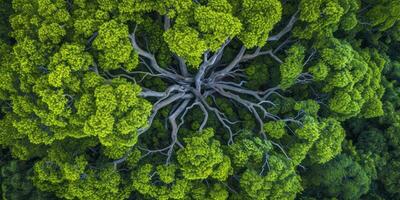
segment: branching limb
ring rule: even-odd
[[[165,92],[160,92],[154,91],[147,89],[143,89],[143,91],[138,95],[141,97],[145,98],[150,97],[161,98],[166,96],[168,94]]]
[[[166,15],[163,16],[164,22],[164,29],[165,31],[169,29],[171,26],[171,22],[170,18]]]
[[[220,84],[229,85],[241,88],[243,85],[244,84],[248,82],[246,81],[242,81],[239,83],[232,82],[228,81],[217,81],[219,82],[215,82],[215,84]]]
[[[298,77],[296,81],[296,83],[302,84],[306,84],[312,81],[313,81],[314,78],[312,74],[308,73],[301,73]]]
[[[259,102],[255,103],[248,100],[243,99],[238,95],[234,94],[230,92],[226,92],[223,88],[216,86],[215,88],[220,94],[241,104],[250,111],[252,112],[256,111],[256,107],[257,108],[262,111],[264,117],[267,117],[277,121],[278,117],[268,112],[262,105],[262,104],[266,103],[274,105],[272,102],[264,100],[262,100]],[[258,115],[258,112],[255,112],[254,115]],[[254,117],[258,118],[257,116]],[[263,124],[262,122],[260,125]]]
[[[149,71],[150,72],[140,71],[131,71],[133,72],[127,71],[127,70],[123,68],[118,68],[123,71],[127,74],[133,74],[131,75],[138,74],[143,74],[144,76],[144,77],[149,76],[158,77],[162,78],[164,76],[161,74],[157,74],[152,71],[151,68],[150,69],[148,65],[145,67],[148,67]],[[146,63],[141,63],[144,64],[148,64]],[[145,78],[141,78],[143,79]],[[139,80],[138,82],[140,82]]]
[[[303,64],[303,66],[306,66],[312,59],[316,52],[316,51],[314,48],[313,50],[306,60]]]
[[[190,75],[188,71],[187,66],[185,60],[181,57],[177,55],[174,55],[175,58],[178,62],[179,68],[181,75],[185,77],[189,77]]]
[[[98,66],[96,62],[95,63],[94,61],[93,66],[91,69],[98,75],[100,74],[98,68]]]
[[[122,74],[114,75],[107,71],[104,72],[110,77],[113,78],[123,77],[132,81],[136,84],[137,83],[135,79],[135,78],[132,77],[126,74]]]
[[[242,57],[241,62],[244,62],[255,58],[260,55],[261,49],[261,47],[257,47],[255,51],[251,54],[246,54]]]
[[[208,53],[207,51],[204,55],[204,60],[202,64],[200,65],[199,70],[195,77],[195,82],[196,90],[200,92],[201,90],[201,83],[207,68],[212,65],[216,62],[218,57],[222,54],[225,47],[229,44],[230,40],[228,39],[214,55],[210,58],[208,58]]]
[[[239,52],[234,59],[228,66],[217,72],[211,75],[211,80],[215,80],[220,77],[224,77],[235,67],[239,64],[242,59],[243,56],[246,50],[246,47],[244,46],[242,46]]]
[[[292,42],[294,42],[290,40],[290,37],[288,38],[283,42],[280,44],[279,45],[279,46],[274,49],[273,52],[274,54],[278,52],[289,43]]]
[[[252,54],[248,54],[244,55],[240,61],[241,62],[245,62],[253,59],[259,56],[265,55],[269,55],[280,64],[282,64],[283,63],[281,59],[277,56],[275,54],[273,50],[263,51],[262,52],[260,47],[258,47]]]
[[[204,115],[204,117],[203,121],[200,126],[199,129],[199,131],[202,131],[206,125],[207,121],[208,121],[209,115],[204,105],[200,103],[199,102],[199,106],[202,111]]]
[[[238,192],[228,185],[228,184],[221,181],[219,182],[222,184],[227,188],[228,188],[228,191],[229,189],[232,193],[237,194],[238,194]]]
[[[268,153],[265,153],[264,160],[264,162],[262,166],[261,172],[258,174],[261,176],[263,175],[266,167],[267,167],[269,171],[270,169],[269,163],[268,161],[269,157]]]
[[[184,119],[187,113],[197,105],[201,104],[197,101],[194,101],[191,105],[185,108],[185,110],[182,115],[181,114],[180,121],[181,121],[178,126],[178,129],[183,125],[185,121]]]
[[[277,117],[268,112],[262,105],[248,101],[243,99],[239,96],[225,91],[221,88],[217,87],[214,87],[217,92],[223,96],[229,99],[233,99],[234,100],[238,103],[242,105],[250,111],[256,119],[260,127],[260,133],[265,137],[266,137],[264,131],[263,132],[263,127],[264,121],[263,123],[263,118],[261,118],[256,108],[257,108],[262,111],[263,115],[264,113],[264,118],[266,117],[271,118],[275,120],[277,119]]]
[[[168,155],[164,152],[168,150],[169,150],[170,146],[169,144],[167,147],[160,149],[156,149],[154,150],[145,148],[138,146],[137,148],[142,151],[147,152],[141,156],[140,159],[142,159],[146,157],[151,154],[158,153],[165,155]]]
[[[170,117],[168,118],[172,129],[171,133],[171,137],[172,141],[168,150],[167,155],[168,156],[167,159],[166,164],[169,164],[175,144],[179,144],[177,145],[183,148],[183,145],[179,143],[177,133],[178,135],[178,126],[176,122],[176,118],[185,110],[187,106],[190,101],[190,99],[186,99],[188,100],[184,100],[183,102],[172,115],[168,116]]]
[[[276,61],[280,64],[284,63],[283,62],[279,57],[274,54],[272,50],[268,50],[270,51],[264,52],[269,55]]]
[[[220,84],[216,83],[215,86],[220,88],[236,92],[240,94],[246,94],[252,96],[258,100],[261,101],[265,100],[259,95],[259,92],[245,89],[246,88],[237,87],[224,84]]]
[[[167,94],[167,97],[169,98],[164,99],[160,99],[159,101],[154,104],[151,115],[150,115],[147,126],[138,130],[138,134],[139,136],[148,130],[151,126],[155,117],[160,109],[161,109],[169,105],[178,100],[183,99],[189,99],[193,96],[191,94],[179,93],[176,94],[169,97],[169,94]]]
[[[281,145],[277,143],[272,141],[271,139],[270,141],[273,145],[278,147],[285,156],[287,159],[291,160],[291,159],[287,154],[286,152]]]
[[[291,31],[294,25],[298,18],[297,17],[297,16],[299,12],[299,10],[295,12],[292,16],[288,23],[278,34],[271,36],[266,40],[269,41],[277,41],[286,34]]]
[[[238,123],[236,122],[232,122],[227,118],[225,114],[216,108],[209,105],[205,99],[205,97],[200,94],[197,90],[193,89],[192,88],[193,95],[194,93],[196,97],[202,104],[206,109],[214,113],[217,118],[222,125],[228,132],[230,134],[230,138],[228,141],[228,145],[233,144],[233,133],[231,127],[229,126]],[[207,117],[208,119],[208,114]]]
[[[136,41],[135,32],[134,32],[129,35],[133,49],[141,56],[147,58],[150,62],[150,64],[151,68],[161,74],[162,74],[167,77],[174,80],[181,81],[190,82],[191,80],[191,78],[181,76],[181,75],[174,73],[168,71],[160,67],[157,62],[154,55],[140,48]]]
[[[173,113],[173,114],[168,117],[168,119],[172,128],[171,137],[171,143],[166,147],[159,149],[154,150],[148,149],[141,147],[137,147],[141,150],[146,152],[141,158],[141,159],[151,154],[158,153],[159,153],[163,154],[167,156],[166,163],[166,165],[170,163],[174,147],[177,145],[181,148],[183,148],[183,146],[178,140],[177,134],[179,129],[178,130],[178,126],[176,122],[176,118],[181,114],[182,114],[191,100],[187,99],[182,102],[179,106]],[[163,152],[167,151],[166,152],[166,153]]]
[[[291,122],[296,124],[300,126],[304,125],[303,124],[301,121],[291,118],[286,118],[288,119],[283,119],[284,122]]]
[[[96,32],[98,31],[94,32],[92,36],[87,40],[86,45],[88,49],[92,43],[97,36],[98,36],[98,32]]]
[[[141,150],[146,152],[144,156],[154,153],[160,153],[167,156],[166,164],[170,163],[175,146],[184,147],[178,140],[178,133],[180,129],[185,123],[185,118],[195,106],[199,106],[204,116],[198,131],[202,131],[207,125],[209,114],[214,114],[221,126],[228,132],[229,136],[228,145],[233,144],[234,140],[234,135],[232,130],[239,121],[231,121],[225,113],[218,106],[216,98],[220,97],[228,99],[232,105],[247,109],[255,119],[257,124],[260,128],[260,133],[264,139],[268,139],[263,129],[265,119],[280,120],[278,116],[268,111],[268,106],[277,106],[269,99],[271,95],[275,94],[282,98],[285,98],[278,93],[279,86],[268,89],[264,91],[255,91],[245,88],[244,85],[248,77],[245,75],[244,70],[239,67],[240,63],[256,58],[257,56],[266,55],[270,56],[278,63],[284,63],[275,53],[290,41],[286,40],[275,49],[263,51],[261,47],[257,48],[252,54],[246,54],[246,47],[243,45],[232,61],[226,65],[218,64],[223,56],[225,48],[229,43],[229,38],[213,55],[208,51],[204,53],[203,63],[199,67],[198,73],[192,76],[188,71],[185,60],[177,55],[173,55],[178,62],[179,66],[171,66],[170,69],[161,68],[158,64],[153,54],[140,48],[135,37],[135,31],[129,37],[133,47],[137,52],[141,61],[147,68],[149,72],[134,72],[133,74],[143,74],[146,76],[156,76],[168,79],[167,83],[172,85],[163,92],[159,92],[148,89],[143,89],[139,96],[149,98],[156,99],[149,117],[147,126],[142,128],[138,129],[138,135],[142,134],[150,128],[158,112],[167,106],[171,106],[168,116],[165,120],[166,128],[170,130],[171,143],[165,148],[153,150],[141,148]],[[277,34],[268,38],[268,41],[277,41],[291,30],[297,18],[297,11],[285,27]],[[298,82],[306,82],[313,77],[307,73],[299,74]],[[286,122],[294,123],[301,125],[300,119],[296,118],[283,119]],[[167,29],[171,26],[171,20],[164,16],[164,28]],[[265,162],[262,167],[260,174],[264,173],[266,167],[269,167],[268,162],[268,156],[266,153]],[[271,143],[281,149],[287,158],[287,156],[282,147],[276,143]],[[123,158],[113,162],[117,164],[123,162]],[[123,75],[129,78],[130,71]],[[207,97],[211,97],[213,101],[209,103]],[[307,63],[313,55],[312,53],[305,63]],[[243,80],[237,84],[236,80]],[[111,74],[108,76],[120,76]]]
[[[261,47],[256,48],[256,49],[253,53],[249,54],[244,54],[239,62],[245,62],[254,59],[259,56],[265,55],[269,55],[270,56],[276,61],[280,64],[284,63],[283,62],[276,54],[281,48],[289,42],[289,39],[286,40],[276,48],[275,49],[271,49],[266,51],[261,51]]]
[[[282,95],[277,92],[277,90],[280,90],[280,87],[279,86],[275,86],[277,87],[270,88],[262,92],[261,91],[261,95],[264,95],[263,98],[265,100],[269,98],[269,96],[273,95],[274,94],[282,98],[285,98]]]
[[[147,68],[150,73],[155,74],[153,70],[150,66],[144,59],[145,58],[139,57],[140,63],[142,64]]]

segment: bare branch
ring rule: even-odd
[[[178,61],[179,67],[171,66],[167,69],[159,66],[155,57],[153,54],[139,47],[135,37],[135,32],[129,35],[132,46],[139,55],[140,61],[148,70],[148,72],[139,71],[137,72],[129,72],[125,71],[125,74],[114,75],[108,72],[105,73],[111,77],[122,77],[134,79],[130,74],[144,74],[143,79],[147,76],[151,76],[160,77],[166,79],[166,83],[171,85],[164,91],[160,92],[145,88],[139,95],[140,97],[149,98],[154,101],[151,115],[149,116],[147,126],[138,129],[138,135],[145,133],[151,126],[155,118],[161,109],[171,105],[168,116],[165,120],[165,127],[170,130],[171,143],[166,147],[154,150],[138,147],[138,148],[145,152],[144,157],[154,153],[159,153],[167,156],[166,164],[170,163],[174,149],[177,146],[184,148],[178,139],[178,132],[185,123],[185,118],[195,106],[198,106],[204,115],[198,131],[201,131],[206,127],[210,114],[214,114],[221,126],[228,132],[229,136],[228,145],[233,144],[235,135],[238,132],[233,133],[234,125],[241,121],[232,121],[218,106],[216,98],[220,97],[228,100],[231,105],[246,109],[251,113],[260,128],[260,132],[265,140],[267,137],[263,130],[263,127],[265,119],[280,120],[278,116],[268,111],[268,106],[277,106],[269,99],[271,95],[275,94],[283,98],[278,92],[279,86],[268,89],[264,91],[255,91],[244,87],[247,77],[243,69],[239,67],[240,63],[256,58],[257,56],[266,55],[270,56],[279,63],[283,63],[275,53],[287,43],[289,39],[279,45],[277,49],[264,51],[259,47],[250,54],[246,54],[246,47],[242,46],[232,61],[226,65],[219,63],[223,56],[226,46],[231,42],[229,38],[213,55],[208,51],[204,53],[202,62],[197,73],[193,76],[189,73],[184,59],[175,54],[174,57]],[[284,35],[289,32],[297,18],[295,14],[284,29],[276,35],[269,38],[269,41],[279,40]],[[286,122],[295,123],[301,125],[300,118],[300,113],[294,118],[289,118],[283,120]],[[300,75],[298,81],[306,81],[313,77],[309,74],[304,73]],[[171,25],[170,19],[164,15],[164,28],[169,29]],[[260,174],[262,174],[268,165],[268,155],[266,154],[265,161]],[[124,161],[126,157],[113,161],[115,166]],[[211,97],[212,103],[207,102],[208,97]],[[285,153],[279,145],[275,143],[281,150]],[[311,59],[312,55],[307,60]]]
[[[270,51],[264,53],[268,54],[275,60],[280,64],[281,64],[284,62],[270,50]]]
[[[205,99],[197,90],[193,89],[192,90],[193,94],[195,94],[196,98],[203,104],[206,109],[212,111],[216,116],[219,121],[223,126],[228,131],[230,135],[230,139],[228,141],[228,145],[232,144],[233,142],[233,133],[230,126],[228,124],[232,125],[238,123],[236,122],[232,122],[227,118],[225,114],[216,108],[209,105]]]
[[[208,53],[207,51],[204,55],[204,62],[200,65],[198,73],[196,75],[195,80],[196,90],[199,91],[201,90],[201,84],[202,80],[207,68],[215,63],[220,54],[222,54],[225,47],[229,44],[230,40],[228,38],[226,41],[216,53],[209,59],[208,58]]]
[[[269,41],[277,41],[286,34],[291,31],[294,25],[297,20],[297,16],[299,12],[299,10],[297,10],[292,16],[288,23],[278,34],[271,36],[266,40]]]
[[[253,59],[260,55],[261,49],[261,47],[257,47],[255,51],[251,54],[246,54],[241,58],[241,62],[245,62],[249,60]]]
[[[105,71],[105,73],[109,76],[113,78],[123,77],[127,79],[132,80],[135,84],[137,83],[135,79],[135,78],[132,77],[126,74],[120,74],[114,75],[109,72],[110,71]]]
[[[248,100],[243,99],[238,95],[228,92],[225,91],[224,88],[218,85],[215,85],[214,88],[218,93],[227,98],[235,101],[243,106],[249,110],[253,115],[257,121],[259,125],[260,129],[260,133],[262,134],[264,138],[266,138],[265,134],[263,130],[263,123],[264,125],[263,119],[265,118],[269,118],[274,120],[278,120],[280,118],[273,114],[268,112],[263,106],[262,104],[267,103],[267,104],[276,105],[271,102],[266,100],[262,100],[262,98],[261,97],[257,98],[262,101],[255,103]],[[258,94],[244,90],[242,91],[249,93],[250,95],[254,95],[257,96]],[[263,117],[260,116],[257,110],[259,110],[263,113]],[[236,90],[236,88],[233,87],[228,89],[234,89],[237,91],[241,91],[243,90]]]
[[[271,139],[270,142],[274,145],[278,147],[285,156],[287,159],[291,160],[291,159],[287,154],[286,152],[281,145],[277,143],[272,141]]]
[[[181,73],[182,76],[186,77],[190,76],[190,75],[187,68],[186,61],[182,58],[179,56],[174,54],[174,58],[178,61],[179,69]]]
[[[209,116],[209,115],[204,105],[200,103],[199,102],[199,106],[202,111],[204,115],[204,117],[203,121],[200,126],[199,129],[199,131],[202,131],[204,128],[208,120]]]
[[[313,75],[307,72],[308,73],[301,73],[298,77],[296,81],[296,83],[301,84],[306,84],[313,81],[314,77]]]
[[[144,89],[139,95],[141,97],[145,98],[150,97],[154,97],[159,98],[164,97],[168,94],[165,92],[161,92],[153,91],[148,89]]]
[[[163,19],[164,17],[164,29],[165,31],[169,29],[171,26],[171,22],[170,18],[166,15],[164,15]]]
[[[161,99],[153,105],[152,113],[149,118],[147,126],[138,130],[138,134],[139,136],[148,130],[151,126],[153,121],[159,110],[163,108],[180,99],[189,99],[193,96],[191,94],[179,93],[169,97],[168,98],[169,94],[166,95],[168,95],[166,99]]]
[[[184,77],[178,74],[170,72],[160,67],[157,62],[154,55],[140,48],[136,41],[135,34],[134,32],[130,34],[129,37],[131,41],[132,47],[136,50],[140,57],[141,56],[142,56],[148,59],[152,68],[153,69],[159,73],[164,75],[165,76],[174,80],[179,80],[189,82],[191,81],[191,78]]]
[[[239,64],[242,59],[243,56],[246,50],[246,47],[244,46],[242,46],[239,52],[231,63],[225,68],[220,71],[217,72],[212,75],[211,79],[214,80],[218,78],[219,77],[224,77],[228,73],[235,67]]]
[[[265,167],[268,167],[268,170],[270,170],[269,162],[268,161],[269,157],[268,153],[265,153],[264,160],[264,164],[263,162],[261,173],[260,171],[259,175],[262,176],[265,170]]]
[[[259,96],[259,92],[249,90],[242,88],[240,88],[228,85],[222,84],[217,84],[219,83],[215,84],[215,86],[225,89],[237,92],[240,94],[245,94],[250,95],[257,99],[257,100],[261,101],[263,100],[262,97]]]
[[[86,44],[87,48],[86,49],[90,48],[89,47],[97,36],[98,36],[98,32],[97,31],[93,33],[91,37],[87,40]]]
[[[168,118],[172,128],[171,135],[172,142],[168,151],[167,155],[168,155],[167,159],[166,164],[169,164],[172,154],[173,150],[173,148],[177,143],[182,149],[183,147],[178,141],[178,135],[177,137],[178,131],[178,126],[176,122],[176,118],[184,111],[190,101],[188,98],[188,100],[184,100],[183,102],[173,114]]]
[[[289,43],[293,41],[290,40],[290,37],[288,38],[283,42],[280,44],[279,45],[279,46],[274,49],[273,52],[274,54],[278,52],[285,46]]]
[[[314,48],[313,50],[306,60],[303,64],[303,66],[306,66],[312,59],[316,52],[316,51]]]
[[[98,66],[96,62],[95,63],[94,61],[92,70],[98,75],[99,75],[99,73]]]

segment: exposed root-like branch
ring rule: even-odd
[[[135,49],[138,54],[143,57],[148,59],[150,62],[150,64],[151,68],[159,73],[164,75],[167,77],[177,81],[182,81],[189,82],[193,79],[192,78],[184,77],[178,74],[170,72],[164,69],[159,66],[154,55],[140,48],[136,41],[136,37],[134,31],[133,33],[129,35],[133,49]]]
[[[164,30],[168,30],[171,26],[171,19],[167,16],[169,15],[165,15],[163,16],[164,22]]]
[[[175,144],[178,144],[179,147],[183,148],[183,145],[179,143],[178,138],[178,126],[176,120],[177,117],[185,110],[187,106],[190,101],[189,99],[185,100],[183,102],[172,115],[168,116],[170,117],[168,118],[171,126],[172,131],[171,132],[171,137],[172,143],[171,141],[170,147],[167,154],[168,155],[166,163],[167,165],[170,161]]]
[[[200,92],[201,90],[202,80],[207,69],[207,67],[214,65],[220,55],[222,55],[224,48],[229,44],[230,40],[227,40],[217,52],[209,59],[207,53],[204,54],[204,61],[200,66],[199,70],[195,77],[195,84],[196,90]]]
[[[216,80],[218,78],[222,78],[226,76],[231,70],[237,66],[242,59],[243,56],[246,50],[246,47],[244,46],[242,46],[239,52],[236,56],[231,62],[228,66],[217,72],[212,74],[211,76],[211,80]]]
[[[179,69],[180,72],[182,76],[187,77],[191,76],[188,71],[187,67],[186,62],[184,59],[177,55],[174,55],[175,59],[178,61]]]
[[[122,77],[136,81],[131,75],[139,74],[144,75],[142,79],[148,76],[164,78],[170,86],[164,91],[159,92],[144,88],[140,96],[154,101],[152,111],[149,117],[147,126],[137,130],[139,136],[149,130],[159,112],[163,109],[167,107],[171,108],[165,122],[165,127],[170,130],[170,136],[171,140],[168,146],[154,150],[138,147],[141,151],[145,152],[143,156],[144,157],[154,153],[158,153],[167,156],[166,164],[171,162],[173,152],[175,147],[185,148],[179,141],[178,135],[179,131],[185,123],[185,118],[194,107],[198,106],[204,115],[199,128],[200,132],[206,127],[210,114],[215,116],[222,128],[226,130],[229,135],[228,144],[229,145],[234,143],[234,135],[235,124],[240,123],[229,118],[217,104],[217,98],[223,98],[234,105],[248,110],[252,115],[256,121],[262,138],[266,140],[268,138],[262,129],[266,120],[283,120],[274,114],[269,112],[268,108],[272,106],[276,106],[271,97],[273,95],[283,98],[279,93],[279,86],[268,89],[264,91],[256,91],[244,87],[247,77],[239,64],[255,59],[257,56],[268,55],[278,63],[282,63],[282,60],[275,54],[289,42],[289,38],[275,49],[264,51],[260,47],[250,54],[246,54],[246,47],[243,45],[232,61],[225,66],[219,63],[223,56],[224,51],[231,40],[227,39],[216,52],[212,54],[208,51],[203,54],[203,60],[196,74],[192,75],[189,73],[184,59],[175,54],[174,56],[179,65],[165,68],[160,67],[154,55],[140,47],[137,42],[135,32],[129,35],[133,49],[139,54],[140,62],[147,68],[148,72],[141,71],[135,72],[128,72],[116,75],[106,72],[109,77]],[[268,41],[277,41],[291,30],[297,18],[297,11],[285,27],[277,34],[268,38]],[[298,79],[299,83],[307,82],[312,79],[312,75],[303,72]],[[295,123],[301,126],[300,115],[294,118],[282,119],[286,122]],[[168,17],[164,17],[164,23],[165,29],[169,29],[171,22]],[[264,164],[261,173],[262,175],[268,164],[268,155],[266,155]],[[114,166],[121,163],[127,158],[125,157],[114,161]],[[278,144],[270,141],[276,146],[287,156],[283,148]],[[310,60],[313,54],[311,54],[306,63]],[[178,125],[177,120],[180,120]]]
[[[298,77],[296,81],[296,83],[301,84],[306,84],[311,82],[311,80],[312,82],[314,78],[312,74],[308,73],[301,73]]]
[[[266,40],[269,41],[276,41],[280,40],[283,36],[291,31],[294,25],[297,20],[297,16],[299,12],[299,10],[292,15],[292,16],[288,23],[278,34],[271,36]]]
[[[167,93],[167,96],[161,99],[154,104],[151,115],[150,116],[148,122],[148,126],[145,127],[138,130],[138,135],[140,135],[147,131],[150,128],[153,121],[159,110],[167,106],[180,99],[189,99],[193,96],[191,94],[179,93],[176,94],[171,96],[169,95],[171,94]]]
[[[269,163],[268,161],[269,157],[268,153],[265,153],[264,160],[264,162],[262,166],[261,172],[258,174],[261,176],[263,175],[266,167],[267,167],[269,171],[270,169]]]

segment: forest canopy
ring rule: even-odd
[[[6,200],[49,199],[145,199],[242,200],[297,199],[301,200],[334,199],[400,199],[400,0],[128,0],[0,0],[0,196]]]

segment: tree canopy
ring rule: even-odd
[[[400,193],[400,95],[400,0],[392,0],[113,0],[0,0],[0,196],[8,200],[31,199],[195,199],[231,200],[248,199],[264,200],[278,199],[400,199]]]

